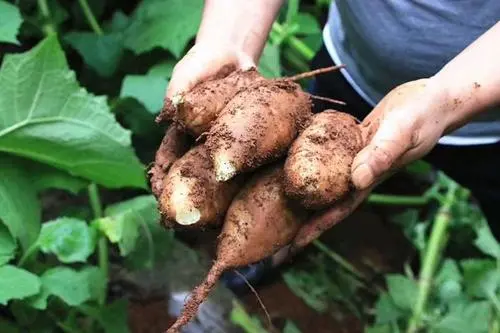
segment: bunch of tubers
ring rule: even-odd
[[[302,90],[296,79],[319,74],[314,72],[289,78],[267,79],[261,76],[256,69],[236,70],[225,76],[202,82],[189,91],[165,100],[164,108],[156,121],[168,121],[170,125],[156,155],[155,162],[149,172],[152,191],[158,200],[163,222],[168,228],[222,228],[218,240],[216,260],[203,282],[195,288],[184,306],[183,312],[167,333],[177,332],[195,316],[199,306],[206,298],[224,271],[257,262],[271,255],[284,246],[297,244],[302,247],[318,236],[317,231],[326,229],[326,220],[319,219],[320,226],[311,226],[307,219],[347,197],[351,190],[350,169],[354,158],[364,145],[363,131],[356,119],[344,113],[329,109],[317,114],[312,113],[312,96]],[[321,70],[335,70],[341,66]]]

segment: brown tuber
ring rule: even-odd
[[[227,183],[216,182],[212,162],[205,146],[201,144],[191,149],[173,164],[163,182],[163,190],[159,200],[162,216],[171,226],[174,221],[177,225],[202,227],[209,226],[216,226],[220,224],[233,198],[241,186],[241,178],[235,178]]]
[[[305,125],[311,114],[311,102],[308,94],[302,91],[301,87],[294,82],[286,79],[268,80],[254,83],[246,89],[239,92],[226,106],[218,118],[214,122],[206,138],[206,143],[213,160],[217,181],[226,181],[240,173],[255,170],[260,166],[274,161],[283,156],[298,133]]]
[[[279,249],[292,241],[306,217],[304,212],[293,207],[285,196],[282,186],[282,175],[283,171],[281,165],[274,165],[266,168],[252,177],[235,198],[227,213],[221,234],[218,241],[217,258],[205,279],[199,286],[195,288],[184,306],[182,314],[168,330],[167,333],[177,332],[195,316],[200,305],[207,297],[216,284],[222,273],[226,270],[243,266],[256,262],[273,254]]]
[[[299,135],[290,148],[284,169],[285,189],[287,196],[296,200],[306,208],[315,209],[321,209],[330,206],[347,194],[351,187],[351,166],[354,158],[363,146],[362,133],[356,119],[348,114],[332,110],[327,110],[314,115],[311,122],[305,130]]]
[[[234,97],[239,90],[246,87],[252,83],[263,78],[254,67],[248,70],[237,70],[222,78],[216,77],[210,80],[204,81],[197,85],[187,93],[182,93],[175,96],[171,99],[167,99],[160,118],[173,120],[183,127],[189,133],[197,137],[209,130],[211,124],[230,100]]]

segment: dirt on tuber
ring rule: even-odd
[[[188,92],[179,94],[170,99],[165,100],[164,107],[159,119],[166,119],[175,121],[194,137],[198,137],[209,130],[212,123],[227,104],[241,89],[246,87],[253,82],[264,79],[255,68],[245,70],[236,70],[224,77],[215,77],[209,80],[201,82]]]
[[[185,304],[182,313],[168,330],[167,333],[177,332],[195,316],[200,305],[204,302],[224,271],[254,263],[273,254],[282,247],[290,243],[307,217],[305,211],[292,205],[284,194],[282,183],[283,171],[281,163],[264,168],[254,175],[240,191],[228,209],[223,228],[218,240],[217,254],[215,262],[203,282],[195,288]]]
[[[286,195],[297,201],[303,206],[310,209],[322,209],[332,205],[347,194],[352,187],[351,180],[351,166],[355,156],[363,146],[362,131],[355,118],[348,114],[333,110],[326,110],[314,115],[310,124],[296,139],[289,150],[284,169],[285,189]]]

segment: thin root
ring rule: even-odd
[[[267,318],[269,327],[274,327],[269,313],[261,298],[255,289],[246,278],[243,274],[236,270],[233,271],[242,279],[250,289],[257,299],[259,303]]]
[[[315,95],[311,94],[309,94],[311,98],[328,102],[335,104],[345,105],[347,104],[343,101],[338,100],[325,97]]]
[[[318,69],[306,72],[286,78],[293,81],[297,81],[303,79],[308,78],[322,74],[338,70],[345,67],[345,66],[346,65],[342,64],[340,65],[332,66]]]

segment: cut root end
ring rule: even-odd
[[[199,210],[197,208],[193,207],[187,207],[189,208],[185,208],[177,209],[176,217],[175,218],[177,223],[185,226],[190,225],[197,223],[200,219],[201,218],[201,214]]]

